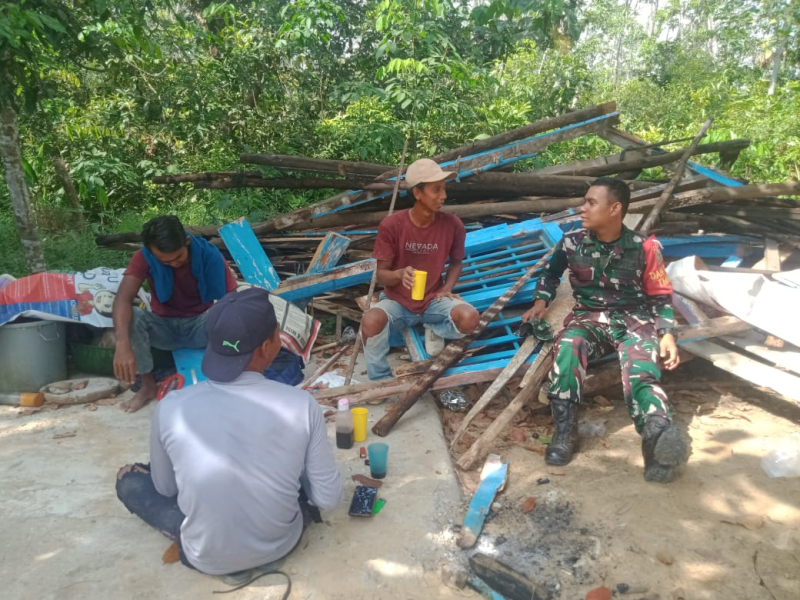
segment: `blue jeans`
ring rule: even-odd
[[[381,309],[388,317],[387,325],[380,333],[368,339],[364,345],[364,351],[369,379],[376,380],[391,378],[393,374],[387,360],[387,356],[390,348],[389,343],[391,330],[398,331],[415,326],[421,323],[436,334],[445,339],[458,339],[465,336],[456,327],[451,316],[451,311],[460,304],[468,304],[464,301],[445,298],[438,300],[433,300],[422,313],[416,313],[407,309],[398,302],[387,298],[381,293],[380,301],[371,307]]]
[[[159,349],[171,351],[182,348],[205,348],[208,343],[208,335],[206,327],[207,312],[194,317],[180,318],[172,318],[162,317],[134,306],[130,332],[130,341],[136,360],[138,374],[150,374],[153,370],[153,361],[151,346]]]

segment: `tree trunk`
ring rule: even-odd
[[[0,107],[0,154],[4,166],[6,179],[10,198],[21,243],[23,247],[28,267],[31,273],[42,272],[46,270],[44,255],[39,237],[33,219],[31,204],[30,193],[26,184],[20,149],[18,124],[16,112],[11,106]]]
[[[65,162],[59,157],[55,157],[53,162],[57,175],[61,181],[66,196],[76,215],[76,221],[81,231],[86,231],[86,222],[84,216],[83,208],[68,171]]]
[[[786,36],[779,33],[780,39],[775,48],[772,59],[772,68],[770,80],[770,84],[768,90],[768,95],[774,95],[776,89],[778,84],[782,61],[785,50],[786,42]]]
[[[614,89],[616,90],[618,86],[620,75],[621,56],[623,43],[627,30],[627,19],[630,6],[630,0],[626,0],[624,14],[623,28],[618,37],[617,44],[615,61]]]

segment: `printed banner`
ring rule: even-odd
[[[102,328],[112,327],[112,305],[125,269],[99,267],[82,273],[40,273],[8,282],[0,289],[0,326],[19,317],[30,317],[48,320],[74,321]],[[144,306],[149,307],[149,295],[141,290],[138,295]]]

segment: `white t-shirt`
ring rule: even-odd
[[[292,549],[302,534],[302,518],[298,501],[301,484],[311,502],[320,508],[333,509],[341,502],[343,485],[326,432],[324,418],[319,405],[308,392],[269,380],[254,372],[246,372],[230,383],[206,381],[172,392],[160,402],[154,413],[151,429],[151,475],[156,489],[160,494],[171,497],[177,494],[178,505],[185,516],[181,529],[181,544],[188,561],[199,570],[211,574],[226,574],[262,565],[282,557]]]

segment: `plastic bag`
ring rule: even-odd
[[[774,449],[762,459],[761,464],[762,468],[768,476],[773,478],[786,477],[796,477],[800,476],[800,433],[795,433],[782,439]]]
[[[580,438],[604,437],[607,433],[605,424],[605,420],[593,420],[585,419],[578,422],[578,434]]]
[[[455,412],[466,410],[469,404],[467,399],[463,392],[459,390],[447,390],[438,394],[439,400],[444,407]]]

